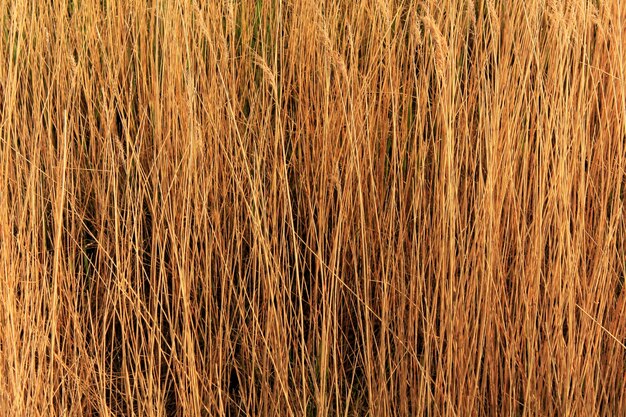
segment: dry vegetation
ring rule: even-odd
[[[624,205],[626,197],[626,6],[623,0],[516,1],[468,0],[214,0],[0,0],[0,416],[626,416],[626,226]]]

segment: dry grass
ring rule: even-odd
[[[0,0],[0,416],[626,416],[626,226],[624,205],[626,196],[626,5],[624,1],[370,0],[151,0]]]

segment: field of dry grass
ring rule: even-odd
[[[0,416],[373,416],[626,416],[626,86],[626,2],[622,0],[149,0],[0,0]]]

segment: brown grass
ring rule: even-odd
[[[626,5],[625,1],[369,0],[151,0],[0,0],[0,416],[626,416],[626,226],[624,206],[626,195]]]

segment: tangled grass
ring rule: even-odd
[[[626,345],[626,225],[625,221],[626,165],[625,3],[621,0],[515,1],[479,0],[150,0],[0,0],[0,415],[17,416],[625,416]]]

